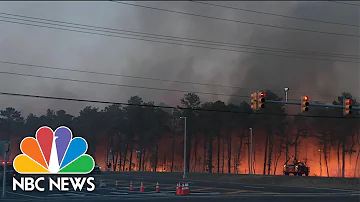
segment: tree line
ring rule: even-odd
[[[356,158],[353,170],[354,176],[359,176],[358,167],[360,142],[359,137],[359,119],[342,117],[342,109],[334,108],[318,108],[312,107],[308,112],[291,116],[286,112],[284,105],[267,103],[265,108],[258,113],[252,111],[248,102],[228,104],[222,101],[210,102],[201,102],[199,96],[193,93],[187,93],[180,101],[181,105],[173,109],[167,108],[165,104],[156,107],[153,102],[146,102],[138,96],[132,96],[128,101],[128,105],[115,104],[106,106],[104,109],[88,106],[81,110],[79,115],[75,117],[62,110],[55,111],[48,109],[44,115],[38,116],[30,113],[25,119],[20,112],[10,107],[0,111],[0,139],[9,140],[17,139],[17,141],[26,136],[33,136],[39,127],[46,125],[54,129],[62,125],[68,126],[76,136],[83,136],[88,142],[89,147],[88,152],[96,156],[106,156],[107,165],[108,148],[112,148],[113,157],[111,161],[111,169],[117,171],[151,170],[156,171],[180,171],[182,167],[184,122],[180,117],[186,117],[187,131],[187,139],[186,171],[229,173],[241,173],[240,170],[249,169],[251,164],[261,165],[261,169],[253,169],[259,174],[277,174],[279,159],[301,158],[301,146],[305,140],[310,139],[317,144],[320,155],[320,170],[324,167],[326,176],[330,176],[328,163],[330,159],[329,154],[335,151],[340,176],[345,177],[348,157],[351,162],[355,153]],[[253,147],[253,159],[248,159],[249,149],[249,127],[255,130],[254,139],[257,143]],[[333,104],[342,106],[343,98],[352,98],[351,94],[343,93],[334,100]],[[265,90],[268,100],[283,100],[278,95],[269,90]],[[106,141],[107,148],[100,148],[99,143],[102,139]],[[356,111],[350,116],[355,117],[359,115]],[[358,105],[354,99],[354,106]]]

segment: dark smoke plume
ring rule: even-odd
[[[344,91],[349,91],[355,96],[359,96],[359,65],[352,63],[346,63],[327,61],[265,56],[253,54],[240,61],[232,79],[237,80],[236,75],[243,71],[243,68],[247,68],[244,81],[238,81],[238,85],[247,88],[254,87],[258,89],[271,89],[283,96],[283,87],[290,87],[289,97],[295,99],[300,99],[300,94],[308,94],[314,100],[321,100],[330,101],[334,99]],[[276,32],[268,32],[268,29],[259,29],[254,30],[251,42],[261,45],[266,45],[285,49],[289,49],[328,53],[347,54],[354,54],[359,55],[359,39],[355,37],[334,36],[323,34],[300,32],[296,32],[285,30],[280,30]],[[338,6],[329,6],[324,8],[325,2],[316,3],[314,2],[302,2],[288,15],[297,16],[304,16],[315,19],[326,19],[329,21],[359,24],[359,12],[353,9],[347,7],[342,9]],[[323,31],[353,34],[359,35],[359,29],[346,27],[338,25],[322,25],[318,23],[310,23],[303,26],[299,23],[295,24],[293,19],[286,19],[277,24],[284,26],[317,30]],[[315,14],[310,13],[314,10],[319,11]],[[242,90],[239,94],[245,94]]]

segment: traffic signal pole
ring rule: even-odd
[[[343,106],[341,105],[326,104],[314,103],[309,103],[309,106],[321,107],[338,108],[343,108]],[[295,102],[287,101],[289,102],[283,101],[267,100],[265,101],[268,103],[275,103],[282,104],[297,105],[301,105],[301,102]],[[360,107],[354,107],[353,105],[352,109],[355,109],[360,110]]]
[[[310,106],[316,107],[335,108],[343,109],[343,114],[346,116],[352,114],[351,110],[360,110],[360,106],[356,107],[352,106],[353,102],[352,99],[348,98],[347,99],[343,98],[343,104],[341,105],[328,104],[318,103],[310,103],[310,97],[306,95],[302,95],[299,102],[288,101],[287,94],[287,90],[288,92],[289,88],[285,88],[286,97],[285,101],[281,100],[267,100],[266,97],[266,93],[264,92],[258,91],[251,94],[251,109],[255,112],[262,109],[263,108],[265,108],[265,103],[273,103],[287,105],[300,105],[301,107],[301,113],[305,113],[310,110],[309,109]]]
[[[301,105],[301,102],[295,102],[287,101],[289,102],[284,101],[280,101],[270,100],[266,100],[267,103],[275,103],[284,104],[297,105]]]

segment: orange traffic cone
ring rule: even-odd
[[[130,191],[133,191],[134,190],[133,185],[131,180],[130,182]]]
[[[182,185],[181,187],[181,182],[179,182],[177,186],[177,190],[176,195],[181,195]]]
[[[179,190],[179,184],[181,183],[177,183],[176,187],[176,191],[175,195],[180,195],[180,191],[179,193],[180,188]]]
[[[159,184],[157,181],[155,192],[158,193],[160,193],[160,189]]]
[[[184,194],[182,195],[189,195],[190,193],[189,187],[188,183],[185,183],[185,185]]]
[[[144,192],[144,186],[142,181],[140,187],[140,192]]]
[[[119,189],[119,185],[117,180],[116,182],[115,187],[115,189]]]
[[[184,195],[185,189],[185,185],[186,184],[182,183],[181,190],[181,194],[179,195]]]

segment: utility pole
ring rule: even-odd
[[[3,174],[2,190],[2,198],[5,198],[6,186],[6,174],[7,158],[7,154],[10,150],[10,145],[9,143],[5,143],[4,154],[4,159]]]
[[[253,132],[252,128],[248,128],[250,129],[250,143],[249,147],[250,145],[249,158],[250,167],[249,165],[250,168],[249,173],[251,175],[253,170],[252,159],[252,146],[253,142],[252,138],[253,136]]]
[[[320,159],[319,163],[320,167],[320,178],[322,175],[322,161],[321,163],[322,159],[322,150],[320,149],[318,149],[320,156],[319,155]]]
[[[187,138],[186,140],[187,132],[187,121],[186,117],[181,117],[179,118],[184,119],[184,168],[183,179],[187,178],[186,177],[186,166],[187,168],[186,161],[186,155],[187,157],[186,153],[187,155],[186,148],[186,142]]]

